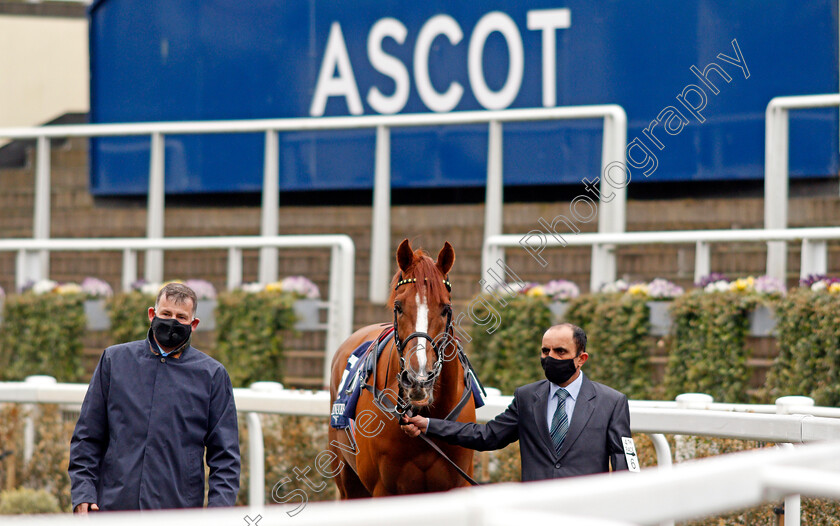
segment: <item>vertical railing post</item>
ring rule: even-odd
[[[788,225],[788,140],[789,127],[788,110],[777,106],[771,101],[766,111],[765,150],[765,194],[764,229],[785,229]],[[785,241],[769,241],[767,245],[767,261],[766,274],[786,281],[787,245]]]
[[[233,291],[238,286],[242,284],[243,278],[243,265],[242,250],[237,247],[229,247],[228,252],[227,279],[227,291]]]
[[[163,239],[164,232],[165,182],[164,184],[165,146],[163,133],[156,132],[151,135],[151,148],[147,216],[147,238],[152,239]],[[147,281],[156,283],[163,282],[163,251],[159,249],[148,249],[146,253],[144,265],[145,267],[144,276]]]
[[[805,279],[812,274],[823,275],[827,273],[827,242],[824,240],[813,240],[803,239],[801,253],[800,278]]]
[[[50,139],[45,136],[38,136],[36,144],[35,182],[35,194],[33,228],[33,239],[45,240],[50,238],[51,201],[50,197],[51,175],[51,162]],[[28,253],[26,263],[28,279],[35,281],[49,278],[49,250]]]
[[[278,132],[274,130],[267,130],[265,134],[263,187],[262,196],[261,236],[278,236],[279,206],[279,141]],[[262,247],[260,251],[259,266],[259,283],[266,284],[278,280],[278,247]]]
[[[618,106],[615,111],[605,116],[603,122],[602,157],[599,188],[601,199],[599,204],[598,223],[598,232],[603,233],[625,232],[626,228],[626,187],[629,183],[631,176],[624,163],[625,157],[627,127],[626,114]],[[598,290],[603,284],[615,281],[617,270],[615,246],[592,246],[592,271],[590,281],[590,290]]]
[[[250,412],[247,415],[247,424],[249,439],[248,461],[249,473],[249,493],[248,504],[251,508],[255,506],[262,507],[265,503],[265,483],[264,464],[265,460],[263,431],[258,413]]]
[[[492,236],[503,234],[503,133],[501,121],[490,121],[488,129],[488,149],[486,195],[485,206],[484,243]],[[487,272],[490,265],[500,260],[504,263],[505,257],[505,250],[499,246],[490,249],[491,259],[482,263],[488,266],[481,269],[483,274]]]
[[[137,279],[137,251],[127,248],[123,250],[122,271],[122,277],[121,281],[122,291],[127,293],[131,291],[131,286]]]
[[[354,292],[354,270],[355,250],[352,242],[348,239],[339,242],[331,248],[328,290],[328,307],[327,332],[323,373],[323,387],[327,388],[330,384],[332,358],[343,341],[350,336],[353,330]]]
[[[379,125],[376,129],[375,164],[372,225],[371,230],[369,300],[375,303],[383,303],[387,300],[390,271],[390,263],[391,227],[390,223],[391,189],[390,129],[383,125]]]
[[[694,283],[699,283],[702,279],[711,273],[710,260],[710,247],[709,243],[701,241],[696,241],[695,258]]]

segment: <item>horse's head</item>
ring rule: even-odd
[[[452,315],[449,283],[447,276],[455,260],[454,249],[447,241],[434,262],[423,250],[413,251],[407,239],[402,241],[396,253],[399,270],[392,281],[392,290],[389,302],[394,312],[395,340],[400,356],[401,370],[399,374],[399,384],[413,407],[424,407],[432,404],[435,381],[442,371],[447,334],[451,334]]]

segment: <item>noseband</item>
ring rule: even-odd
[[[401,388],[407,389],[411,387],[411,383],[408,377],[408,372],[405,361],[404,352],[407,343],[414,339],[425,339],[429,341],[436,354],[436,360],[431,372],[425,380],[419,384],[421,388],[429,388],[433,386],[436,380],[442,371],[444,352],[439,342],[435,342],[433,338],[426,332],[413,332],[404,340],[400,339],[398,328],[398,313],[396,305],[394,308],[394,341],[400,357],[400,371],[398,380]],[[449,335],[451,331],[452,311],[450,305],[446,305],[445,310],[447,317],[444,334]],[[394,290],[398,290],[400,286],[410,283],[416,283],[416,278],[403,279],[401,273]],[[442,281],[446,287],[447,291],[451,292],[451,284],[445,277]]]

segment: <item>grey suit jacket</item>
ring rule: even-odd
[[[546,418],[549,389],[549,381],[543,380],[516,389],[513,401],[505,411],[487,424],[465,423],[430,418],[427,434],[449,443],[477,450],[493,450],[502,448],[515,441],[520,440],[522,480],[527,481],[547,479],[607,472],[611,461],[614,470],[627,470],[621,437],[630,437],[629,408],[626,396],[610,387],[591,381],[584,375],[569,429],[559,455],[555,451],[550,437]]]

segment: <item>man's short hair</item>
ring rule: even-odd
[[[568,327],[572,329],[573,335],[573,339],[575,343],[576,349],[576,356],[578,356],[584,352],[586,352],[587,338],[585,331],[582,328],[570,323],[565,322],[557,326],[560,327]]]
[[[197,307],[197,297],[194,291],[189,287],[180,283],[168,283],[161,288],[156,298],[155,305],[155,309],[157,309],[161,298],[165,298],[179,305],[184,304],[189,299],[192,303],[192,315],[194,318]]]

